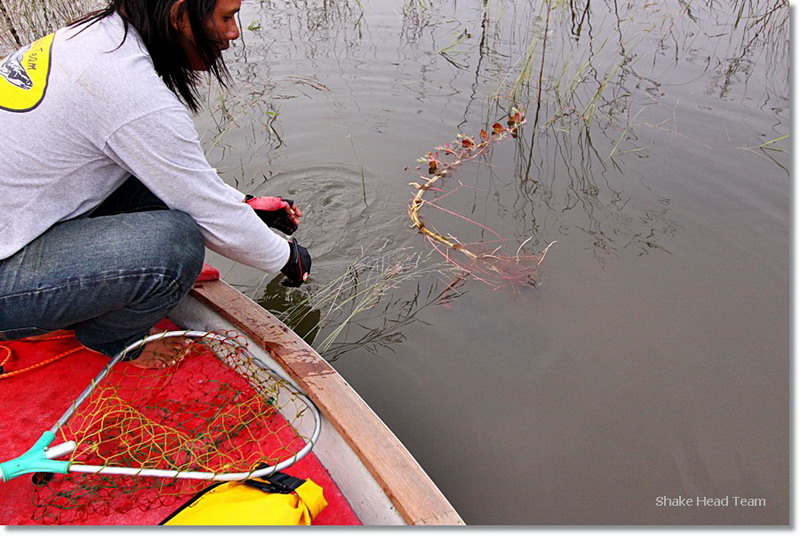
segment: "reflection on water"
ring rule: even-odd
[[[311,283],[290,291],[262,274],[211,255],[227,280],[278,313],[295,312],[297,329],[317,346],[327,340],[327,356],[404,442],[470,524],[784,524],[788,522],[789,168],[788,2],[759,0],[638,2],[623,0],[482,1],[244,0],[240,20],[244,33],[226,56],[236,85],[226,92],[209,87],[209,109],[196,119],[209,158],[226,180],[247,192],[294,197],[306,214],[298,236],[315,257]],[[460,134],[475,136],[516,107],[528,118],[517,138],[454,170],[428,197],[445,209],[426,212],[426,222],[466,243],[490,246],[496,235],[532,254],[557,240],[539,269],[541,285],[514,292],[441,271],[440,259],[411,225],[406,209],[427,166],[416,160]],[[752,508],[666,508],[656,505],[660,496],[764,497],[765,505]],[[415,253],[413,271],[362,260],[401,257]],[[325,304],[313,302],[339,281],[343,293]],[[370,298],[363,308],[355,295]],[[379,243],[381,255],[368,254]]]

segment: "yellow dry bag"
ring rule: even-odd
[[[309,525],[319,512],[327,506],[321,487],[309,479],[304,480],[278,472],[264,479],[251,479],[241,482],[232,482],[218,483],[208,487],[186,503],[160,524],[165,525]]]

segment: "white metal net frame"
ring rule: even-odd
[[[222,344],[235,344],[237,352],[245,355],[256,367],[255,378],[251,371],[238,370],[241,365],[231,363],[214,351],[215,355],[235,371],[243,375],[258,392],[258,383],[251,381],[261,379],[276,379],[281,384],[281,396],[292,400],[288,405],[285,401],[280,401],[279,407],[294,406],[297,417],[311,430],[302,449],[273,465],[246,472],[218,473],[203,471],[184,471],[131,467],[85,465],[78,463],[70,463],[67,472],[110,475],[121,475],[178,479],[191,479],[209,481],[239,481],[251,478],[266,477],[276,472],[286,469],[311,452],[321,433],[321,419],[318,409],[310,399],[296,388],[289,380],[268,366],[232,337],[212,332],[186,330],[182,331],[172,331],[151,335],[127,347],[113,358],[76,399],[49,432],[56,434],[69,420],[103,380],[107,377],[110,371],[131,352],[151,342],[170,337],[199,338],[218,342]],[[51,461],[70,454],[76,446],[72,440],[45,449],[45,456]],[[313,425],[302,417],[309,412],[313,419]]]

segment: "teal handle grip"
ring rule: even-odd
[[[68,469],[70,462],[66,461],[48,460],[45,454],[45,450],[55,438],[55,433],[51,431],[46,431],[34,445],[34,446],[22,455],[16,458],[0,464],[0,475],[4,483],[20,475],[39,472],[56,473],[64,474],[68,473]]]

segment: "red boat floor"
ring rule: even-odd
[[[0,408],[2,412],[4,433],[0,448],[0,462],[12,459],[26,452],[42,434],[51,428],[75,399],[108,362],[107,358],[91,351],[83,349],[46,365],[14,375],[7,374],[51,358],[80,345],[73,337],[59,339],[30,342],[24,340],[0,343],[0,362],[6,353],[3,347],[11,349],[12,355],[5,365],[5,375],[0,378]],[[346,500],[313,452],[283,472],[301,478],[310,478],[323,488],[328,505],[314,520],[314,525],[356,525],[360,524]],[[6,482],[0,482],[0,525],[36,525],[42,523],[34,519],[34,494],[36,489],[29,475],[23,475]],[[156,525],[184,503],[188,497],[143,511],[133,507],[105,515],[93,514],[77,523],[85,525]]]

